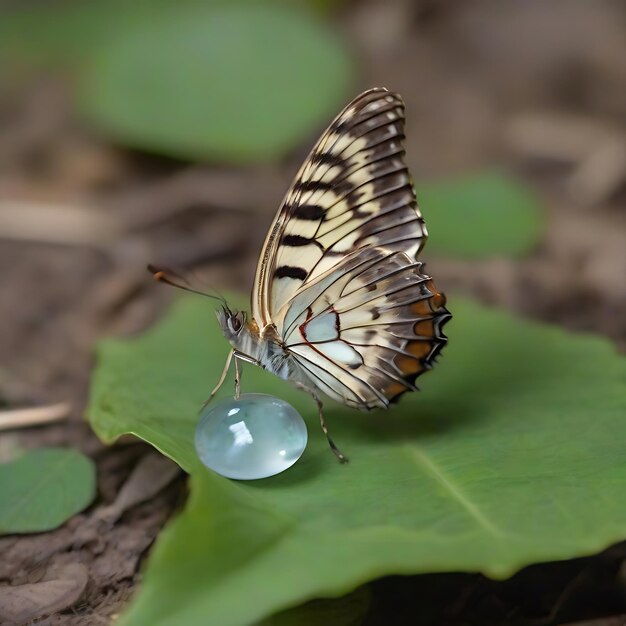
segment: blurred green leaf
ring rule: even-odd
[[[487,172],[456,179],[448,179],[437,182],[424,182],[417,185],[418,200],[431,237],[425,250],[427,255],[432,253],[443,256],[467,258],[480,258],[498,256],[519,256],[529,252],[537,243],[542,227],[541,211],[537,198],[528,188],[518,181],[497,172]]]
[[[309,13],[278,6],[255,4],[232,4],[156,13],[146,24],[121,25],[116,36],[100,48],[83,74],[79,100],[85,114],[105,131],[128,145],[173,156],[239,163],[275,159],[294,147],[337,111],[349,93],[353,66],[342,45],[327,26]]]
[[[100,46],[121,27],[127,28],[131,22],[138,28],[163,11],[172,10],[182,12],[198,7],[216,6],[230,4],[249,5],[259,0],[178,0],[174,6],[169,0],[62,0],[46,0],[46,2],[14,4],[11,8],[3,7],[0,22],[0,64],[8,59],[11,64],[28,64],[40,67],[74,66],[81,63],[95,46]],[[320,14],[329,14],[336,7],[341,5],[343,0],[271,0],[273,5],[294,6],[311,9]]]
[[[84,61],[93,47],[99,45],[114,33],[120,24],[141,23],[167,5],[166,0],[91,0],[87,3],[80,0],[50,0],[42,3],[19,6],[5,10],[0,21],[0,59],[7,59],[12,63],[26,63],[37,67],[74,66]],[[180,0],[183,6],[200,0]]]
[[[190,626],[213,623],[223,626],[250,623],[314,597],[335,597],[382,575],[446,571],[480,571],[492,577],[505,577],[529,563],[591,554],[626,536],[626,468],[623,443],[626,438],[626,360],[606,341],[523,320],[453,297],[449,303],[455,319],[446,327],[451,340],[435,370],[420,379],[421,393],[411,394],[391,411],[365,414],[329,403],[326,414],[333,435],[352,461],[342,467],[329,451],[310,399],[261,369],[248,366],[244,373],[244,391],[262,391],[284,398],[301,411],[309,427],[309,445],[299,463],[282,475],[247,483],[229,481],[201,467],[192,446],[199,407],[220,372],[228,349],[205,301],[184,298],[158,327],[133,342],[107,341],[100,347],[89,412],[92,425],[102,440],[109,441],[129,432],[149,442],[192,474],[192,494],[186,510],[162,534],[152,554],[140,592],[119,625]]]
[[[91,460],[75,450],[67,449],[45,448],[30,452],[14,461],[0,465],[0,533],[19,533],[40,532],[56,528],[89,505],[95,496],[95,469]]]

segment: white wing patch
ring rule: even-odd
[[[301,331],[305,340],[312,343],[326,342],[338,339],[339,333],[337,326],[338,324],[338,317],[335,311],[331,310],[323,314],[317,316],[309,321],[302,324]]]
[[[354,368],[363,364],[363,359],[359,352],[357,351],[344,341],[332,341],[317,347],[329,360]]]

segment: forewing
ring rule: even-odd
[[[300,288],[341,263],[345,256],[368,247],[383,246],[391,251],[402,251],[413,261],[426,240],[427,232],[417,206],[412,182],[404,160],[404,104],[400,96],[383,89],[373,89],[360,95],[345,108],[323,134],[302,166],[279,211],[267,237],[257,270],[252,299],[253,315],[261,327],[274,323],[281,335],[282,321],[277,315]]]
[[[435,358],[447,341],[441,328],[451,316],[445,307],[445,297],[437,291],[430,277],[424,273],[422,265],[404,252],[380,248],[370,248],[347,256],[338,265],[299,290],[288,305],[284,315],[284,336],[285,346],[310,381],[328,395],[350,406],[367,409],[386,406],[405,392],[415,389],[414,382],[419,375],[432,367]]]

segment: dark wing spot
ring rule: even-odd
[[[312,157],[312,162],[316,164],[334,166],[340,166],[345,167],[345,160],[341,156],[334,154],[330,152],[317,152]]]
[[[371,312],[372,318],[374,320],[378,319],[380,317],[380,313],[377,307],[373,307],[370,312]]]
[[[297,247],[304,246],[317,242],[313,239],[309,238],[298,235],[284,235],[281,240],[281,244],[292,247]]]
[[[332,189],[333,185],[331,182],[327,182],[312,180],[303,180],[296,182],[293,188],[295,192],[302,192],[324,190],[324,191]]]
[[[286,277],[303,281],[307,278],[307,271],[303,268],[291,266],[279,266],[275,271],[274,276],[278,279]]]
[[[335,315],[335,328],[337,332],[338,337],[339,337],[341,329],[340,318],[338,312],[331,306],[332,311]]]
[[[305,220],[318,220],[322,219],[325,215],[325,210],[323,207],[315,205],[299,205],[295,207],[293,212],[293,216],[298,219]]]

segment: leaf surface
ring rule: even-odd
[[[44,448],[27,453],[14,461],[0,465],[0,534],[39,532],[56,528],[89,505],[95,496],[95,469],[91,460],[77,451],[57,448]]]
[[[461,177],[417,184],[417,197],[431,235],[425,249],[426,253],[456,258],[477,259],[496,256],[517,257],[529,252],[537,243],[542,227],[541,209],[538,200],[531,190],[515,179],[495,171],[484,171]]]
[[[453,296],[449,303],[455,317],[447,327],[450,342],[435,370],[420,379],[422,392],[410,395],[391,411],[364,413],[329,404],[326,415],[333,435],[352,461],[341,467],[327,448],[310,399],[258,368],[244,369],[243,391],[262,391],[287,399],[303,413],[309,428],[309,445],[300,461],[286,473],[261,481],[231,482],[199,466],[192,443],[199,408],[219,374],[228,349],[205,301],[184,298],[164,321],[146,335],[130,342],[108,341],[101,346],[90,411],[93,428],[107,442],[128,431],[148,441],[191,473],[191,498],[185,511],[165,530],[153,551],[142,588],[122,622],[125,626],[148,623],[160,626],[179,624],[248,624],[312,598],[339,596],[378,576],[443,571],[480,571],[492,577],[506,577],[527,564],[590,554],[626,536],[626,465],[623,445],[626,438],[626,362],[607,341],[521,320]]]
[[[351,59],[335,34],[311,13],[278,5],[254,3],[230,3],[156,12],[148,22],[120,24],[119,33],[96,53],[83,74],[80,102],[84,113],[105,131],[127,145],[178,157],[236,163],[274,160],[297,146],[330,119],[349,97],[353,68]]]

